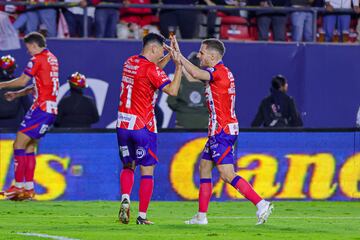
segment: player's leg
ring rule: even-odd
[[[23,193],[24,189],[25,165],[26,167],[26,147],[29,143],[31,140],[31,138],[23,133],[18,131],[15,141],[13,145],[14,153],[14,162],[15,162],[14,166],[15,174],[14,172],[15,178],[15,184],[3,192],[4,196],[8,199],[13,200],[18,200],[18,196]]]
[[[136,222],[138,224],[145,224],[149,225],[154,223],[147,219],[147,212],[149,204],[151,200],[152,195],[154,186],[154,181],[153,174],[155,165],[149,166],[142,166],[141,164],[140,168],[141,172],[141,176],[139,194],[139,215]]]
[[[208,141],[205,146],[199,168],[200,178],[200,182],[198,202],[199,205],[198,212],[193,218],[184,222],[187,224],[208,224],[206,213],[207,214],[209,204],[212,194],[212,174],[211,172],[214,166],[210,153],[209,154],[210,148],[210,141]]]
[[[123,168],[120,173],[120,181],[121,201],[120,208],[118,216],[120,221],[125,224],[128,224],[130,219],[130,197],[132,189],[134,182],[135,159],[133,147],[131,143],[131,131],[125,129],[117,128],[117,136],[119,149],[119,153],[123,166]]]
[[[222,132],[216,138],[216,143],[214,149],[217,155],[213,157],[217,165],[217,169],[219,170],[220,176],[225,182],[230,184],[240,193],[247,199],[253,203],[258,209],[257,215],[258,217],[258,224],[261,224],[265,222],[270,214],[273,208],[272,204],[266,201],[261,198],[247,181],[236,174],[234,170],[234,158],[233,149],[232,149],[237,137],[235,136],[226,134]]]
[[[44,111],[39,108],[35,108],[34,110],[29,110],[21,124],[19,131],[29,139],[24,147],[26,156],[25,159],[25,166],[24,175],[26,183],[25,184],[25,190],[21,197],[21,200],[27,199],[31,199],[35,196],[34,187],[34,176],[36,164],[35,154],[35,150],[38,140],[44,137],[55,121],[56,115]]]
[[[240,193],[247,199],[253,203],[258,209],[257,213],[258,220],[257,224],[261,224],[265,223],[270,214],[272,213],[273,208],[273,204],[261,198],[247,181],[239,176],[240,175],[235,174],[233,164],[222,164],[217,166],[221,177],[225,182],[230,184]]]
[[[22,197],[24,199],[33,199],[35,195],[34,186],[34,176],[36,164],[35,151],[37,145],[37,141],[38,140],[32,139],[26,148],[26,156],[25,177],[25,183],[24,187],[25,189],[24,193]]]
[[[151,132],[145,128],[138,131],[136,151],[136,158],[140,165],[141,177],[139,193],[139,215],[136,222],[138,224],[154,224],[147,219],[147,212],[149,204],[151,200],[152,195],[154,186],[154,180],[153,175],[155,166],[158,162],[157,153],[157,138],[156,134]]]

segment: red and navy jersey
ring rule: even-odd
[[[235,99],[236,95],[235,90],[235,81],[233,75],[228,68],[224,66],[223,62],[219,62],[217,65],[212,68],[207,68],[206,71],[208,71],[210,75],[210,81],[207,82],[205,88],[205,94],[210,115],[209,118],[209,136],[212,136],[216,134],[219,134],[222,130],[226,133],[232,135],[237,135],[239,130],[238,123],[235,111]]]
[[[33,79],[33,83],[35,90],[35,95],[34,102],[32,106],[32,110],[39,106],[41,110],[50,113],[57,114],[57,98],[59,90],[59,71],[58,60],[48,49],[44,49],[41,53],[37,54],[32,57],[24,71],[24,73]]]
[[[121,85],[120,101],[118,109],[118,116],[117,127],[132,130],[137,130],[145,127],[152,132],[157,132],[154,108],[156,102],[158,89],[162,90],[165,86],[171,82],[165,72],[156,65],[156,64],[149,61],[144,57],[140,55],[136,55],[127,59],[123,66],[123,71]]]

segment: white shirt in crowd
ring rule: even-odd
[[[84,12],[83,8],[79,7],[72,7],[67,9],[74,14],[83,15],[84,13]],[[87,7],[87,12],[88,16],[94,18],[95,8],[93,7]],[[82,0],[65,0],[65,2],[69,2],[78,3]]]
[[[330,3],[333,8],[351,8],[351,1],[353,2],[353,6],[359,6],[359,0],[325,0],[325,3]]]

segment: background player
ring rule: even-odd
[[[8,92],[4,95],[9,102],[18,97],[26,95],[33,92],[35,96],[33,104],[27,113],[17,133],[14,144],[15,172],[15,184],[2,193],[10,200],[15,200],[32,199],[35,194],[33,181],[36,163],[34,151],[38,140],[45,135],[49,128],[54,123],[57,110],[56,100],[58,93],[59,86],[58,75],[58,60],[46,47],[46,40],[41,34],[33,32],[24,37],[25,46],[32,57],[21,76],[11,81],[0,83],[0,88],[7,88],[22,87],[26,86],[29,81],[33,78],[33,84],[18,91]]]
[[[136,165],[140,165],[141,176],[139,196],[139,215],[136,221],[137,224],[154,224],[147,219],[146,214],[153,190],[154,184],[153,176],[154,168],[158,161],[156,154],[157,150],[156,141],[156,121],[154,113],[154,106],[156,101],[158,89],[172,96],[176,96],[178,92],[180,84],[182,68],[179,54],[165,45],[165,37],[154,33],[151,33],[143,38],[143,49],[140,55],[131,56],[124,64],[121,85],[120,102],[118,110],[117,133],[120,155],[123,165],[123,169],[120,175],[120,181],[122,196],[121,204],[119,214],[119,220],[123,223],[128,224],[130,215],[130,196],[134,180],[134,170]],[[171,50],[171,56],[175,63],[176,68],[172,83],[162,69],[169,60],[169,56],[164,58],[164,48]]]
[[[231,185],[258,208],[257,214],[258,220],[257,224],[263,224],[272,212],[273,206],[270,202],[264,200],[256,193],[248,182],[236,174],[234,170],[234,161],[233,146],[237,138],[239,129],[235,111],[235,81],[232,74],[222,61],[225,51],[225,46],[219,39],[207,39],[202,42],[198,55],[200,62],[200,66],[205,68],[205,70],[198,68],[181,55],[181,61],[186,71],[191,74],[193,78],[205,81],[205,94],[210,115],[209,124],[208,140],[205,146],[200,164],[199,212],[190,220],[185,222],[187,224],[208,224],[206,214],[208,210],[208,206],[212,193],[212,177],[211,172],[213,167],[216,166],[223,180]],[[180,51],[175,36],[172,43],[176,51]]]

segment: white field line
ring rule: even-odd
[[[330,219],[334,219],[345,220],[350,219],[348,220],[359,219],[360,221],[360,216],[353,216],[345,217],[337,216],[281,216],[277,217],[275,216],[271,216],[268,218],[275,219],[325,219],[323,220]],[[207,218],[214,219],[252,219],[257,217],[253,216],[255,217],[245,216],[216,216],[212,217],[210,216]]]
[[[46,234],[36,233],[24,233],[18,232],[15,234],[26,236],[33,236],[41,238],[53,239],[58,240],[80,240],[78,239],[71,238],[60,236],[50,235]]]
[[[324,219],[324,220],[328,219],[351,220],[355,219],[356,220],[360,220],[360,216],[272,216],[269,218],[274,219]],[[22,218],[42,218],[46,217],[55,218],[116,218],[116,216],[93,215],[85,216],[78,216],[56,215],[27,215],[29,216],[24,215],[26,216],[22,216]],[[256,218],[256,216],[208,216],[209,219],[252,219]],[[6,216],[2,215],[4,216],[0,216],[0,219],[9,218],[13,218],[13,216],[9,215],[10,216]]]

